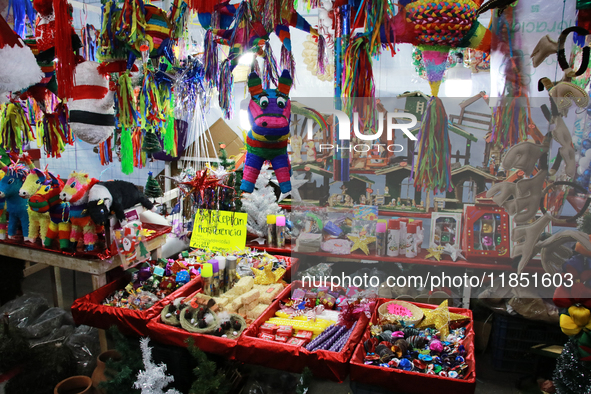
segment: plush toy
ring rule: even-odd
[[[23,164],[12,164],[1,169],[5,174],[0,183],[0,198],[4,198],[6,202],[6,208],[10,216],[8,224],[8,237],[14,237],[19,227],[21,228],[25,241],[28,241],[29,219],[27,212],[27,201],[19,197],[19,190],[23,183],[28,173],[28,169]],[[0,234],[0,239],[4,239],[2,234]]]
[[[32,209],[30,204],[28,209],[29,223],[29,227],[28,236],[33,243],[39,236],[42,242],[45,239],[50,220],[49,212],[39,212]],[[28,201],[30,197],[34,195],[39,189],[42,186],[47,182],[48,176],[46,172],[36,168],[31,168],[30,172],[27,176],[22,186],[19,191],[19,196]]]
[[[247,151],[242,182],[241,190],[250,193],[254,191],[254,186],[264,162],[268,159],[272,164],[282,193],[288,193],[291,189],[290,177],[291,171],[287,150],[290,127],[291,105],[289,97],[289,92],[293,81],[288,71],[284,70],[279,80],[277,88],[263,90],[260,77],[255,73],[251,73],[248,78],[249,91],[251,95],[248,111],[251,128],[247,137]]]
[[[105,76],[100,74],[98,70],[99,63],[87,61],[76,66],[76,74],[75,87],[72,100],[68,104],[70,111],[69,116],[70,126],[72,131],[78,139],[93,145],[100,144],[109,138],[113,133],[115,121],[113,104],[114,102],[114,92],[109,89],[109,81]]]
[[[69,239],[71,228],[71,224],[69,220],[69,204],[65,203],[59,199],[59,195],[64,185],[63,181],[52,174],[48,173],[49,179],[29,200],[29,204],[32,210],[39,212],[49,212],[50,218],[46,236],[44,242],[44,247],[50,247],[54,239],[59,239],[60,249],[68,249],[70,245]]]
[[[129,182],[118,180],[112,181],[100,182],[91,187],[89,194],[88,211],[91,218],[96,225],[100,225],[109,226],[109,218],[112,212],[120,222],[125,222],[125,215],[124,210],[132,207],[139,203],[144,207],[150,210],[154,207],[153,203],[142,193],[139,191],[135,185]]]
[[[75,245],[79,241],[83,241],[86,250],[93,250],[97,237],[96,227],[88,213],[88,201],[90,188],[99,181],[94,178],[89,178],[87,174],[74,171],[71,174],[60,194],[60,199],[65,202],[70,204],[70,219],[72,226],[70,236],[70,242]]]

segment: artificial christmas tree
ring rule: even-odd
[[[174,389],[170,389],[164,392],[164,388],[170,383],[174,382],[174,377],[166,374],[167,366],[163,363],[158,365],[153,362],[152,357],[152,349],[149,345],[150,338],[145,337],[140,339],[140,347],[142,352],[142,356],[145,369],[140,371],[137,376],[137,380],[134,384],[134,388],[141,389],[141,394],[181,394],[180,392]]]
[[[149,198],[150,198],[154,199],[162,196],[163,192],[157,180],[153,177],[153,173],[149,171],[148,176],[148,177],[144,190],[144,194]]]
[[[119,394],[123,393],[132,394],[140,394],[140,390],[132,388],[138,373],[143,366],[141,353],[137,339],[126,337],[120,333],[116,327],[112,327],[109,331],[115,343],[115,348],[121,356],[119,360],[109,359],[106,364],[105,374],[108,380],[99,384],[99,388],[103,390],[107,394]]]
[[[142,150],[148,154],[160,153],[163,149],[157,136],[155,132],[151,131],[146,131],[143,142],[142,146]]]
[[[189,338],[188,342],[189,346],[188,349],[190,353],[195,360],[197,365],[193,371],[196,378],[191,387],[189,394],[208,394],[212,393],[221,394],[225,394],[230,392],[231,386],[230,379],[227,378],[225,373],[219,370],[216,362],[209,360],[207,354],[195,346],[193,340]]]
[[[267,222],[267,216],[280,214],[281,210],[277,202],[275,191],[269,184],[271,177],[271,172],[268,168],[268,164],[265,164],[261,169],[255,184],[253,192],[242,196],[242,210],[248,214],[247,228],[249,232],[261,237],[266,234]]]
[[[591,393],[591,361],[582,361],[579,346],[579,340],[572,336],[565,345],[563,350],[557,361],[553,379],[557,394],[587,394]]]

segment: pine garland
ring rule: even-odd
[[[188,349],[191,355],[196,360],[197,364],[193,371],[196,378],[191,387],[189,394],[209,394],[213,393],[220,394],[225,394],[230,392],[231,384],[223,371],[218,370],[217,364],[209,359],[205,352],[196,347],[192,338],[187,341],[188,345]]]
[[[124,336],[120,333],[116,327],[110,327],[109,332],[115,343],[115,348],[121,356],[121,360],[107,360],[105,374],[108,380],[99,384],[100,389],[105,390],[106,394],[140,394],[141,390],[132,388],[138,373],[143,367],[142,355],[140,350],[138,341]]]

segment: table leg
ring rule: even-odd
[[[54,306],[64,308],[63,293],[62,289],[61,274],[60,268],[55,266],[50,268],[50,274],[52,285],[52,290],[53,296]]]
[[[462,300],[462,308],[468,309],[470,308],[471,290],[472,290],[468,283],[466,284],[463,289]],[[466,269],[465,273],[467,277],[471,276],[473,272],[474,271],[470,269]]]
[[[106,285],[106,274],[99,275],[92,275],[92,280],[93,290],[96,290],[102,286]],[[99,337],[99,341],[100,345],[101,353],[108,350],[108,346],[105,329],[98,329]]]

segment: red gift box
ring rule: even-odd
[[[175,291],[156,303],[151,308],[144,310],[134,310],[104,305],[101,304],[105,299],[116,291],[123,289],[129,282],[128,277],[123,277],[112,282],[74,301],[71,309],[74,320],[77,325],[83,324],[102,329],[108,329],[113,325],[117,326],[122,333],[126,335],[133,335],[144,336],[148,335],[147,324],[154,316],[158,315],[166,304],[179,297],[187,296],[197,289],[202,287],[202,281],[200,276]]]
[[[365,331],[369,320],[365,315],[361,315],[356,327],[341,352],[333,352],[326,350],[318,350],[311,352],[300,346],[268,341],[258,338],[260,326],[269,319],[274,316],[280,305],[280,300],[289,298],[291,291],[291,287],[298,284],[293,284],[282,292],[281,296],[276,299],[271,305],[241,336],[238,341],[238,348],[236,352],[236,359],[243,362],[262,365],[271,368],[279,369],[297,373],[301,373],[305,367],[309,368],[315,376],[340,382],[346,378],[349,370],[349,362],[356,345]]]
[[[499,257],[506,258],[510,258],[510,249],[511,245],[510,234],[509,217],[507,213],[503,208],[497,207],[478,205],[480,206],[466,206],[464,212],[464,219],[465,223],[463,236],[465,255],[467,257],[490,257],[495,258]]]
[[[407,393],[420,393],[433,392],[461,394],[473,394],[475,390],[476,379],[474,345],[474,335],[472,311],[466,309],[449,307],[449,312],[462,314],[470,317],[470,322],[466,327],[466,336],[463,343],[467,353],[465,359],[469,367],[465,379],[457,379],[416,372],[408,372],[402,370],[364,364],[365,353],[364,342],[370,338],[370,332],[366,330],[355,350],[350,363],[350,380],[381,387]],[[377,306],[371,318],[372,325],[378,323]],[[436,305],[412,303],[422,308],[436,309]],[[379,305],[390,300],[380,298]]]

